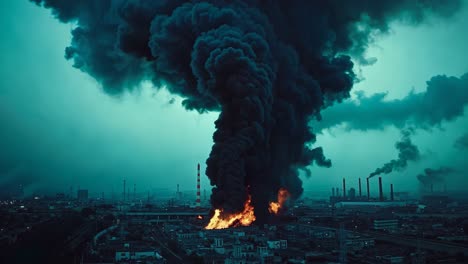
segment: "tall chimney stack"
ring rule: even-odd
[[[345,178],[343,178],[343,198],[346,198],[346,187]]]
[[[359,197],[363,196],[362,195],[361,184],[361,178],[359,178]]]
[[[391,201],[394,201],[394,197],[393,184],[390,184],[390,193]]]
[[[123,201],[125,201],[126,195],[126,181],[124,178],[123,183]]]
[[[381,176],[380,178],[379,176],[379,200],[382,201],[384,200],[383,195],[382,180]]]
[[[367,182],[367,199],[370,200],[370,191],[369,178],[366,178]]]
[[[196,206],[198,209],[201,205],[200,192],[200,165],[198,162],[197,169],[197,185],[196,202]]]
[[[431,193],[433,193],[433,183],[432,185],[431,183],[430,188]]]
[[[332,188],[332,197],[335,197],[335,188]]]

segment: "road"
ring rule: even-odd
[[[183,259],[183,258],[178,255],[167,246],[167,243],[164,242],[160,240],[160,237],[163,237],[162,231],[157,233],[153,230],[152,229],[150,239],[158,244],[161,248],[167,252],[170,258],[167,259],[167,263],[178,263],[182,264],[185,263]],[[166,239],[165,239],[166,241],[168,240]]]

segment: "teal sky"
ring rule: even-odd
[[[196,163],[204,164],[211,148],[216,113],[200,114],[183,109],[178,98],[161,89],[155,89],[144,83],[140,92],[114,98],[102,92],[99,84],[89,76],[72,67],[72,63],[64,58],[64,50],[71,40],[70,30],[74,26],[59,23],[48,10],[40,8],[25,0],[5,0],[0,2],[0,120],[0,167],[8,168],[0,172],[0,185],[19,175],[27,175],[31,182],[28,191],[48,189],[66,191],[70,185],[89,189],[93,192],[121,191],[121,182],[125,177],[130,184],[135,183],[139,192],[159,188],[174,189],[178,182],[183,190],[193,190],[196,183]],[[468,71],[467,52],[468,34],[463,34],[468,26],[468,10],[466,6],[451,20],[434,19],[416,27],[394,22],[390,34],[377,37],[375,44],[370,47],[367,56],[377,58],[375,65],[359,67],[362,81],[354,86],[354,91],[364,91],[366,95],[388,91],[388,99],[401,98],[413,89],[418,92],[424,91],[428,79],[435,75],[444,74],[458,77]],[[357,177],[365,177],[378,166],[398,155],[393,145],[399,138],[399,130],[391,126],[379,131],[346,131],[340,128],[334,128],[319,135],[317,144],[324,147],[325,155],[333,160],[332,168],[312,168],[312,178],[303,180],[306,192],[325,193],[333,186],[339,186],[342,177],[347,177],[350,185],[357,184]],[[426,167],[452,166],[464,169],[467,154],[453,148],[453,142],[468,130],[468,119],[466,115],[431,131],[418,131],[413,140],[423,154],[422,161],[410,164],[405,171],[385,175],[385,181],[395,183],[395,191],[417,189],[416,175]],[[202,188],[209,189],[207,178],[203,177]],[[456,188],[455,178],[461,176],[454,176],[451,188]]]

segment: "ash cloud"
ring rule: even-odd
[[[318,122],[314,122],[314,128],[319,131],[343,124],[346,129],[351,130],[361,130],[382,129],[386,126],[391,125],[402,128],[408,125],[416,128],[429,129],[435,126],[441,126],[442,122],[447,121],[451,121],[459,117],[464,115],[464,109],[468,102],[468,73],[458,78],[451,76],[440,75],[432,77],[427,83],[426,91],[421,93],[410,93],[405,97],[401,99],[391,100],[385,100],[386,94],[380,93],[367,97],[363,95],[358,96],[358,103],[348,100],[340,104],[327,109],[322,112],[322,119]]]
[[[388,174],[395,170],[400,171],[406,168],[408,164],[408,161],[418,161],[420,158],[420,154],[419,150],[417,146],[413,144],[410,137],[413,132],[411,129],[405,129],[401,131],[401,136],[402,134],[401,140],[395,143],[395,146],[398,151],[398,159],[394,159],[386,163],[381,167],[378,168],[367,177],[370,178],[382,174]]]
[[[386,33],[390,20],[401,19],[416,24],[431,15],[449,17],[460,7],[459,1],[289,1],[195,1],[187,3],[175,0],[167,1],[99,1],[31,0],[51,10],[60,21],[76,23],[76,27],[72,30],[72,42],[65,52],[66,58],[74,61],[74,66],[87,73],[100,82],[107,93],[114,95],[133,89],[143,80],[151,79],[155,86],[165,84],[170,92],[183,96],[183,107],[202,113],[208,111],[220,111],[213,137],[214,144],[207,162],[206,173],[214,187],[211,198],[212,206],[230,212],[241,211],[249,189],[259,222],[267,215],[268,201],[275,197],[279,187],[286,187],[295,199],[302,194],[302,184],[297,170],[307,170],[307,165],[331,166],[331,162],[324,157],[322,148],[310,146],[315,142],[315,136],[310,130],[308,122],[323,109],[347,98],[355,79],[352,62],[348,54],[364,59],[362,55],[371,39],[371,33]]]

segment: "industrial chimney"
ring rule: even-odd
[[[362,195],[361,186],[361,178],[359,178],[359,197],[363,196]]]
[[[433,193],[433,184],[431,184],[430,187],[430,192]]]
[[[332,188],[332,197],[335,197],[335,188]]]
[[[366,178],[367,182],[367,199],[370,200],[370,191],[369,178]]]
[[[196,207],[199,208],[200,208],[201,204],[200,193],[200,165],[198,162],[197,171],[197,185],[196,202]]]
[[[346,187],[345,178],[343,178],[343,198],[346,198]]]
[[[123,183],[123,201],[125,201],[126,195],[126,181],[124,178]]]
[[[379,200],[382,201],[384,200],[383,195],[382,180],[381,176],[380,178],[379,176]]]
[[[394,201],[394,197],[393,184],[390,184],[390,195],[391,201]]]

